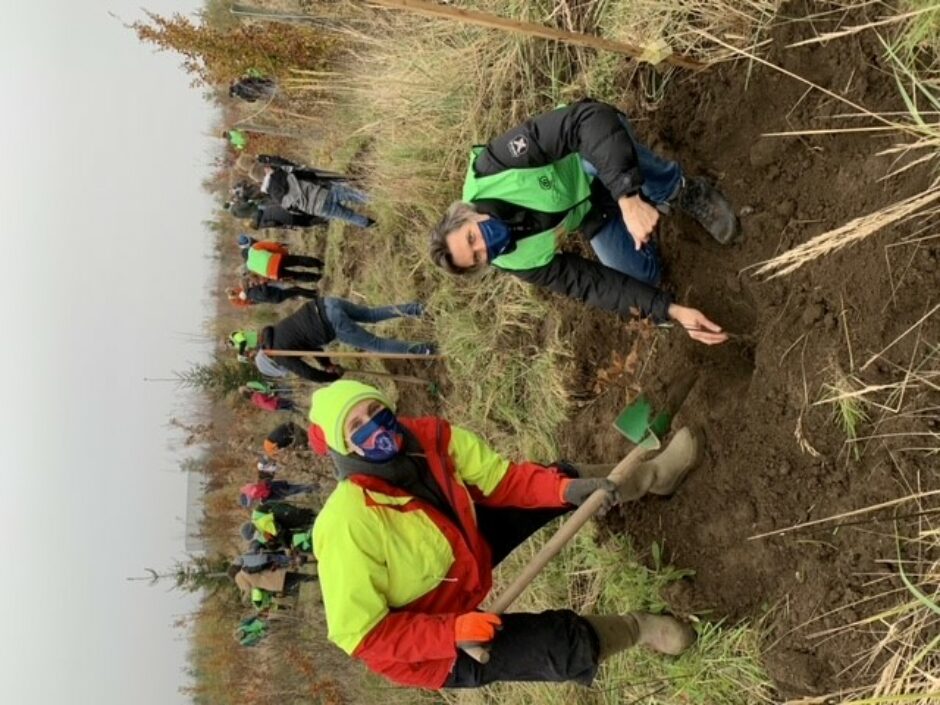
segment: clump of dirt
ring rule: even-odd
[[[920,454],[897,452],[888,440],[865,443],[859,460],[850,453],[828,406],[813,406],[838,369],[852,370],[890,343],[936,303],[939,252],[936,240],[904,248],[905,277],[884,247],[905,231],[873,236],[842,252],[822,258],[786,277],[768,281],[753,278],[745,269],[831,228],[924,189],[928,175],[920,170],[881,182],[891,161],[877,154],[891,138],[856,134],[791,138],[761,137],[766,132],[821,127],[819,117],[851,111],[845,106],[781,74],[760,66],[727,65],[679,80],[656,112],[634,118],[639,135],[654,147],[679,159],[688,173],[712,175],[742,212],[743,238],[736,244],[722,247],[682,216],[663,220],[660,233],[668,280],[678,297],[744,337],[711,349],[693,342],[679,330],[638,333],[614,318],[567,303],[558,306],[574,351],[578,410],[561,437],[564,456],[588,462],[617,461],[630,447],[609,425],[633,393],[621,383],[596,394],[596,373],[637,346],[636,384],[660,397],[671,379],[692,367],[701,374],[677,421],[700,428],[708,445],[704,460],[673,498],[649,498],[623,508],[608,528],[630,531],[640,547],[663,541],[673,563],[696,573],[667,596],[676,611],[696,612],[712,619],[764,618],[769,634],[766,665],[782,696],[815,694],[855,683],[857,660],[873,639],[860,629],[813,637],[875,610],[878,600],[860,607],[839,608],[876,593],[865,574],[881,569],[875,560],[894,553],[890,522],[851,526],[834,533],[831,527],[751,540],[754,535],[904,496],[916,475],[923,490],[940,487],[940,475]],[[775,29],[769,60],[874,110],[904,110],[876,39],[860,37],[810,47],[786,49],[787,44],[812,35],[808,23],[788,23]],[[940,339],[937,315],[893,347],[887,357],[905,367],[919,335],[927,342]],[[871,384],[889,380],[894,371],[889,363],[877,362],[859,375]]]

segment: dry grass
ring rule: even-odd
[[[902,527],[895,522],[895,554],[884,558],[885,570],[871,576],[872,582],[886,587],[879,594],[867,596],[866,603],[889,604],[884,609],[844,626],[819,632],[811,637],[822,637],[842,632],[874,632],[879,636],[876,645],[863,656],[857,688],[820,697],[788,701],[788,705],[810,705],[816,703],[831,705],[888,705],[903,703],[915,705],[934,705],[940,698],[940,529],[936,523],[940,508],[933,497],[931,505],[918,500],[920,516]]]
[[[774,278],[788,274],[820,257],[833,253],[858,242],[890,226],[897,226],[916,216],[925,216],[932,217],[940,213],[938,208],[926,210],[928,206],[940,200],[940,182],[926,191],[910,197],[877,211],[857,218],[839,227],[816,236],[776,257],[756,264],[756,275]]]
[[[600,7],[599,24],[606,36],[631,42],[644,46],[667,46],[672,52],[696,58],[707,63],[715,63],[734,58],[736,53],[709,40],[707,35],[720,36],[737,48],[754,48],[759,42],[762,34],[776,15],[782,0],[675,0],[669,3],[658,0],[611,0],[597,3]]]

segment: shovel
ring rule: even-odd
[[[614,423],[614,428],[636,444],[627,456],[614,466],[607,479],[619,487],[630,473],[651,451],[659,448],[673,418],[697,380],[697,372],[691,370],[682,374],[670,385],[668,395],[662,411],[654,413],[650,399],[642,394],[622,411]],[[486,611],[498,614],[504,612],[549,562],[597,512],[605,501],[605,490],[597,490],[568,517],[562,525],[517,577],[492,603]],[[484,646],[463,646],[463,651],[483,665],[489,661],[489,649]]]
[[[654,404],[650,397],[644,393],[640,393],[635,400],[622,410],[613,423],[615,429],[636,445],[650,449],[657,449],[670,428],[674,417],[685,400],[698,378],[697,370],[691,369],[680,375],[669,384],[666,400],[659,407],[659,411],[654,411]]]

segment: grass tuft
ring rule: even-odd
[[[834,382],[823,384],[823,391],[827,395],[820,399],[820,403],[829,403],[833,405],[833,420],[846,438],[846,443],[850,444],[852,454],[857,461],[860,457],[859,445],[857,441],[859,437],[859,427],[871,419],[866,409],[867,400],[865,396],[857,393],[864,386],[854,378],[837,369],[834,375]]]

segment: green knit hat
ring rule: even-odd
[[[380,390],[373,387],[354,380],[338,380],[312,393],[309,421],[322,429],[327,445],[336,452],[345,455],[349,454],[345,439],[344,424],[349,411],[362,400],[376,399],[394,412],[394,407]]]

